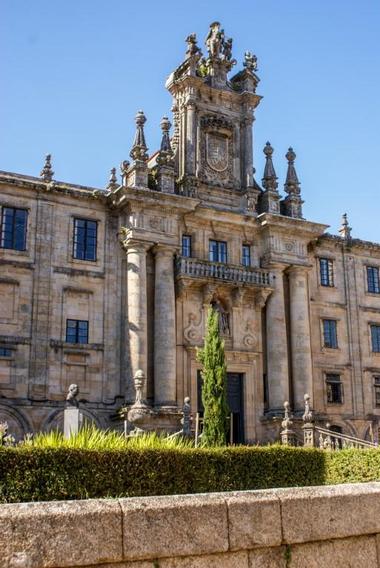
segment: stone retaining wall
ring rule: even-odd
[[[380,483],[346,485],[245,492],[123,499],[13,504],[0,505],[0,568],[53,568],[95,566],[106,568],[241,568],[369,568],[380,567]]]

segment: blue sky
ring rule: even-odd
[[[380,0],[286,0],[182,1],[76,0],[2,0],[0,7],[0,38],[2,87],[0,93],[0,169],[34,175],[39,175],[46,152],[52,153],[56,179],[98,187],[106,186],[110,168],[128,157],[134,132],[134,115],[141,107],[147,116],[146,133],[149,150],[154,151],[160,141],[160,117],[170,112],[171,100],[164,86],[167,75],[183,60],[186,47],[183,39],[191,32],[196,32],[202,48],[209,24],[218,19],[234,42],[234,56],[240,69],[245,49],[252,50],[258,56],[260,84],[257,92],[264,97],[257,111],[254,127],[256,178],[261,181],[264,163],[262,149],[268,139],[275,149],[274,160],[281,191],[284,182],[286,165],[284,155],[291,144],[297,153],[296,163],[305,202],[304,213],[308,219],[330,224],[332,233],[339,228],[341,214],[347,210],[354,237],[380,242],[380,185],[378,180],[380,167],[380,35]]]

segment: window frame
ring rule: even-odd
[[[251,245],[247,244],[248,243],[243,243],[242,246],[242,265],[246,267],[250,267],[251,265]],[[246,257],[245,252],[246,250],[248,253],[248,255]],[[248,262],[245,262],[245,260],[248,260]]]
[[[6,250],[11,250],[23,252],[27,251],[27,240],[28,224],[29,210],[24,207],[17,207],[5,204],[1,206],[0,225],[0,248]],[[22,244],[20,247],[16,246],[17,242],[17,214],[21,212],[24,214],[23,219],[23,225]],[[12,211],[11,231],[5,230],[6,226],[6,211],[8,210]],[[7,242],[6,233],[11,233],[11,246],[8,246]]]
[[[187,258],[191,258],[192,256],[192,235],[187,234],[183,234],[182,236],[181,243],[181,256]],[[189,254],[183,254],[188,247]],[[187,247],[183,241],[188,240],[188,245]]]
[[[379,375],[375,374],[374,376],[373,374],[373,380],[374,400],[374,407],[376,408],[380,408],[380,373]]]
[[[366,265],[366,285],[367,293],[379,295],[380,293],[380,271],[379,267],[372,265]],[[370,272],[373,275],[370,279]],[[373,290],[369,288],[373,286]]]
[[[380,323],[370,323],[370,338],[371,352],[374,354],[380,354]],[[376,330],[376,339],[375,337],[374,330]]]
[[[344,391],[343,382],[339,373],[331,372],[326,372],[325,374],[326,396],[326,400],[327,404],[344,405]],[[339,385],[339,389],[335,392],[339,392],[339,397],[338,395],[339,400],[334,400],[334,391],[332,387],[333,386]],[[336,377],[339,379],[332,379],[332,377]]]
[[[228,260],[228,250],[227,241],[216,240],[214,239],[209,239],[209,261],[212,262],[217,262],[225,264],[227,264]],[[211,248],[212,244],[213,242],[216,246],[217,259],[216,260],[212,258],[211,257],[213,252]],[[223,250],[224,247],[224,252]]]
[[[13,355],[13,351],[10,347],[0,346],[0,358],[1,360],[6,359],[4,360],[11,359]]]
[[[97,219],[93,219],[81,217],[73,217],[73,235],[72,258],[75,260],[83,262],[92,262],[96,263],[98,259],[98,223],[99,223]],[[77,237],[78,233],[81,228],[76,225],[80,222],[85,223],[84,229],[83,246],[83,259],[78,253],[78,243],[80,242]],[[94,249],[94,258],[89,258],[88,256],[89,242],[92,238],[95,242]],[[95,227],[95,236],[91,237],[88,233],[88,223],[93,223]]]
[[[331,318],[322,318],[322,344],[323,348],[328,349],[335,349],[333,350],[339,349],[337,323],[338,325],[338,320]]]
[[[66,318],[66,327],[65,342],[74,345],[87,345],[89,342],[89,320],[78,320],[70,318]],[[85,328],[87,333],[81,334],[81,324],[86,324]],[[73,329],[75,330],[74,334],[68,334],[69,329]],[[74,335],[75,341],[72,341],[69,337],[69,335]],[[85,341],[81,341],[81,336],[87,340]],[[75,326],[70,325],[75,322]]]
[[[320,286],[326,287],[330,288],[335,287],[334,276],[334,260],[330,258],[326,257],[318,257],[319,273],[319,280]],[[322,269],[323,263],[326,263],[326,268]]]

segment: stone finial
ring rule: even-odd
[[[117,182],[116,169],[114,166],[110,171],[110,176],[109,181],[107,185],[107,189],[110,190],[116,189],[119,185]]]
[[[310,395],[306,394],[304,396],[304,413],[302,418],[303,418],[304,423],[312,423],[313,421],[313,417],[312,412],[310,408]]]
[[[349,241],[351,238],[351,234],[352,228],[349,226],[347,213],[342,214],[342,220],[341,227],[339,230],[339,232],[341,236],[345,241]]]
[[[262,182],[264,189],[272,191],[276,191],[278,186],[276,173],[272,161],[272,157],[274,150],[269,141],[268,141],[265,146],[263,150],[264,154],[265,154],[266,160]]]
[[[293,423],[290,417],[290,404],[287,400],[285,403],[284,401],[284,418],[281,425],[284,430],[288,430]]]
[[[139,161],[146,162],[148,159],[147,148],[145,140],[144,129],[144,125],[146,121],[146,118],[142,110],[137,112],[135,119],[136,125],[136,131],[134,140],[132,148],[130,154],[131,158],[135,161]]]
[[[51,154],[47,154],[45,158],[45,161],[44,166],[40,173],[40,176],[44,181],[51,182],[53,178],[54,172],[52,169],[51,160]]]
[[[183,428],[183,435],[186,436],[191,436],[191,410],[190,399],[189,397],[185,397],[184,401],[183,410],[183,417],[181,421]]]
[[[303,202],[301,198],[300,183],[295,168],[294,163],[296,155],[292,147],[289,147],[288,151],[285,156],[288,162],[288,166],[285,184],[285,191],[288,195],[284,201],[286,215],[295,218],[302,218],[302,206]]]
[[[257,63],[257,56],[253,54],[249,51],[244,52],[244,59],[243,66],[248,70],[252,72],[256,72],[258,68]]]
[[[197,38],[195,33],[191,33],[185,40],[187,44],[186,57],[188,59],[196,55],[201,56],[201,50],[197,45]]]
[[[295,159],[296,155],[292,147],[289,147],[288,151],[285,156],[288,162],[288,167],[286,179],[285,186],[287,193],[292,192],[299,194],[300,190],[299,186],[300,184],[296,172],[294,164]]]
[[[171,124],[168,118],[164,116],[161,121],[160,125],[162,130],[162,137],[159,155],[157,161],[159,165],[166,164],[170,163],[172,159],[173,155],[173,151],[172,151],[169,132],[171,127]]]
[[[144,372],[140,369],[138,370],[137,370],[134,376],[135,397],[135,401],[133,406],[145,406],[145,403],[143,399],[143,391],[146,380],[146,378]]]
[[[78,408],[79,404],[78,403],[77,397],[79,393],[79,388],[77,384],[71,384],[69,387],[68,392],[66,398],[66,407],[73,407]]]

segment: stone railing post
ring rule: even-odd
[[[314,447],[314,430],[313,417],[312,412],[310,408],[310,397],[307,393],[304,396],[304,406],[305,410],[303,416],[304,425],[302,427],[304,435],[304,447]]]
[[[286,401],[284,404],[284,419],[282,422],[282,430],[280,434],[281,438],[281,445],[296,446],[295,433],[291,428],[293,423],[290,417],[290,404]]]

